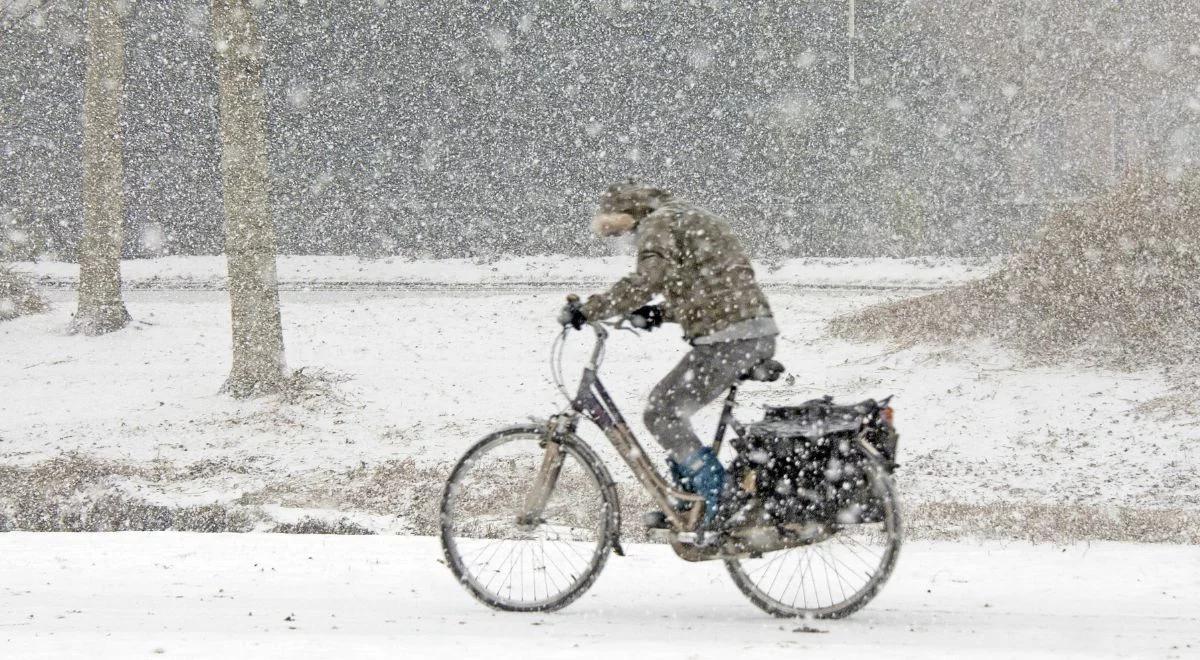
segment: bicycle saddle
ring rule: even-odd
[[[773,382],[779,379],[787,369],[779,362],[773,359],[766,359],[756,364],[746,371],[739,375],[739,380],[744,381]]]

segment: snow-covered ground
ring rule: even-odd
[[[345,286],[380,286],[391,285],[524,286],[547,283],[600,283],[613,281],[629,268],[630,257],[582,258],[556,256],[511,258],[486,262],[462,259],[408,260],[399,258],[361,259],[356,257],[283,255],[278,259],[279,282],[290,288]],[[905,259],[882,258],[862,259],[809,258],[784,260],[760,265],[759,278],[769,286],[854,286],[928,288],[948,285],[979,277],[995,269],[997,261],[926,257]],[[227,280],[225,256],[207,256],[127,260],[121,264],[124,285],[140,288],[222,288]],[[78,280],[78,266],[72,263],[45,261],[19,263],[14,266],[46,285],[68,286]]]
[[[53,292],[53,312],[1,324],[0,488],[6,488],[0,521],[26,529],[99,529],[137,527],[151,514],[159,527],[260,529],[310,516],[349,519],[373,531],[429,532],[437,493],[452,461],[473,441],[498,427],[553,413],[562,406],[546,367],[556,314],[567,288],[548,284],[526,291],[407,289],[368,291],[294,291],[282,295],[288,359],[292,366],[327,370],[333,391],[298,403],[235,402],[217,394],[230,360],[227,297],[220,291],[130,291],[126,299],[137,324],[99,339],[64,334],[73,303],[70,291]],[[1167,392],[1168,384],[1156,371],[1120,373],[1075,366],[1031,366],[990,345],[900,349],[827,338],[824,323],[838,313],[907,293],[852,289],[810,290],[781,288],[770,294],[784,333],[778,356],[792,371],[789,381],[748,387],[742,417],[752,419],[762,404],[792,402],[828,393],[844,400],[895,394],[901,446],[899,478],[913,535],[1047,539],[1200,540],[1200,429],[1196,420],[1146,411],[1144,405]],[[642,337],[621,333],[611,343],[602,375],[649,448],[638,413],[652,385],[687,349],[673,329]],[[171,508],[217,505],[238,518],[189,522],[158,510],[121,516],[130,503]],[[597,432],[587,433],[620,480],[629,475]],[[574,378],[588,339],[576,335],[568,355],[567,379]],[[638,510],[626,511],[627,533],[636,535]],[[698,425],[706,435],[715,415],[709,414]]]
[[[5,658],[137,658],[141,657],[368,658],[727,658],[835,657],[840,658],[1195,658],[1200,650],[1200,547],[1100,543],[1066,546],[996,543],[918,542],[905,547],[894,577],[872,604],[848,620],[806,622],[768,618],[742,597],[718,563],[688,564],[674,557],[666,546],[632,545],[626,558],[614,557],[591,591],[564,611],[551,614],[513,614],[490,611],[472,600],[440,563],[440,549],[435,538],[144,533],[72,534],[0,534],[0,643]]]

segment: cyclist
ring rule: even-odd
[[[726,222],[698,206],[673,196],[669,192],[630,180],[610,186],[602,196],[593,223],[594,231],[605,238],[635,233],[637,248],[637,268],[605,293],[590,296],[583,305],[567,305],[559,320],[579,328],[589,321],[629,315],[634,325],[650,330],[666,322],[679,322],[692,349],[652,390],[644,416],[645,425],[667,452],[670,471],[679,486],[706,499],[705,527],[712,527],[726,486],[726,471],[711,449],[703,445],[691,426],[690,417],[737,381],[738,376],[773,356],[778,330],[766,298],[757,283],[748,256]],[[657,295],[663,297],[661,304],[649,304]]]

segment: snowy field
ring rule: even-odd
[[[7,374],[0,415],[0,525],[25,529],[269,529],[310,519],[347,522],[360,531],[430,533],[439,489],[452,461],[473,441],[496,428],[552,413],[562,407],[547,367],[556,311],[568,289],[531,276],[529,290],[422,287],[387,290],[290,291],[282,296],[288,360],[330,384],[293,402],[235,402],[216,394],[229,367],[228,301],[222,291],[137,290],[127,293],[128,306],[137,323],[125,331],[97,339],[64,334],[73,305],[70,291],[52,292],[53,312],[0,325],[0,372]],[[930,538],[986,537],[1066,542],[1078,540],[1200,541],[1200,460],[1194,450],[1200,431],[1196,419],[1169,414],[1153,403],[1170,390],[1158,371],[1119,373],[1076,366],[1032,366],[990,345],[899,349],[829,339],[823,325],[836,314],[911,292],[852,288],[810,289],[778,287],[770,294],[784,332],[777,356],[791,369],[788,381],[747,387],[741,417],[753,420],[762,404],[793,402],[829,393],[844,401],[895,394],[901,439],[899,480],[912,536]],[[640,409],[652,385],[686,350],[675,329],[640,337],[623,333],[611,341],[603,376],[645,443],[653,449],[640,424]],[[601,451],[619,481],[632,479],[597,432],[583,436]],[[639,538],[637,491],[627,488],[626,537]],[[588,339],[576,334],[568,354],[567,380],[574,378]],[[829,283],[854,270],[843,264],[823,276]],[[943,263],[947,273],[966,278],[969,267]],[[697,424],[706,436],[716,415],[712,411]]]
[[[877,600],[850,619],[836,622],[780,620],[762,614],[740,595],[719,564],[686,564],[662,546],[633,545],[626,558],[613,558],[591,592],[561,613],[524,615],[493,612],[474,602],[440,563],[440,549],[433,538],[144,533],[70,534],[0,534],[0,642],[6,658],[337,658],[735,658],[828,657],[842,658],[1196,658],[1200,647],[1200,548],[1183,546],[1098,543],[1063,547],[1022,543],[912,543],[904,549],[895,575]]]

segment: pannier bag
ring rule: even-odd
[[[828,397],[794,406],[767,408],[763,421],[748,426],[745,441],[732,467],[743,500],[757,499],[769,521],[775,524],[817,522],[847,524],[882,521],[883,508],[869,486],[863,466],[869,459],[854,440],[860,433],[881,454],[884,468],[890,472],[895,466],[897,436],[892,427],[881,419],[882,406],[872,399],[852,406],[837,406]]]
[[[866,439],[884,458],[886,468],[890,471],[894,469],[898,436],[890,426],[878,418],[884,405],[872,399],[850,406],[834,405],[831,397],[827,397],[811,400],[797,406],[766,407],[762,424],[773,422],[792,422],[800,435],[810,438],[841,432],[856,432],[865,427]]]

